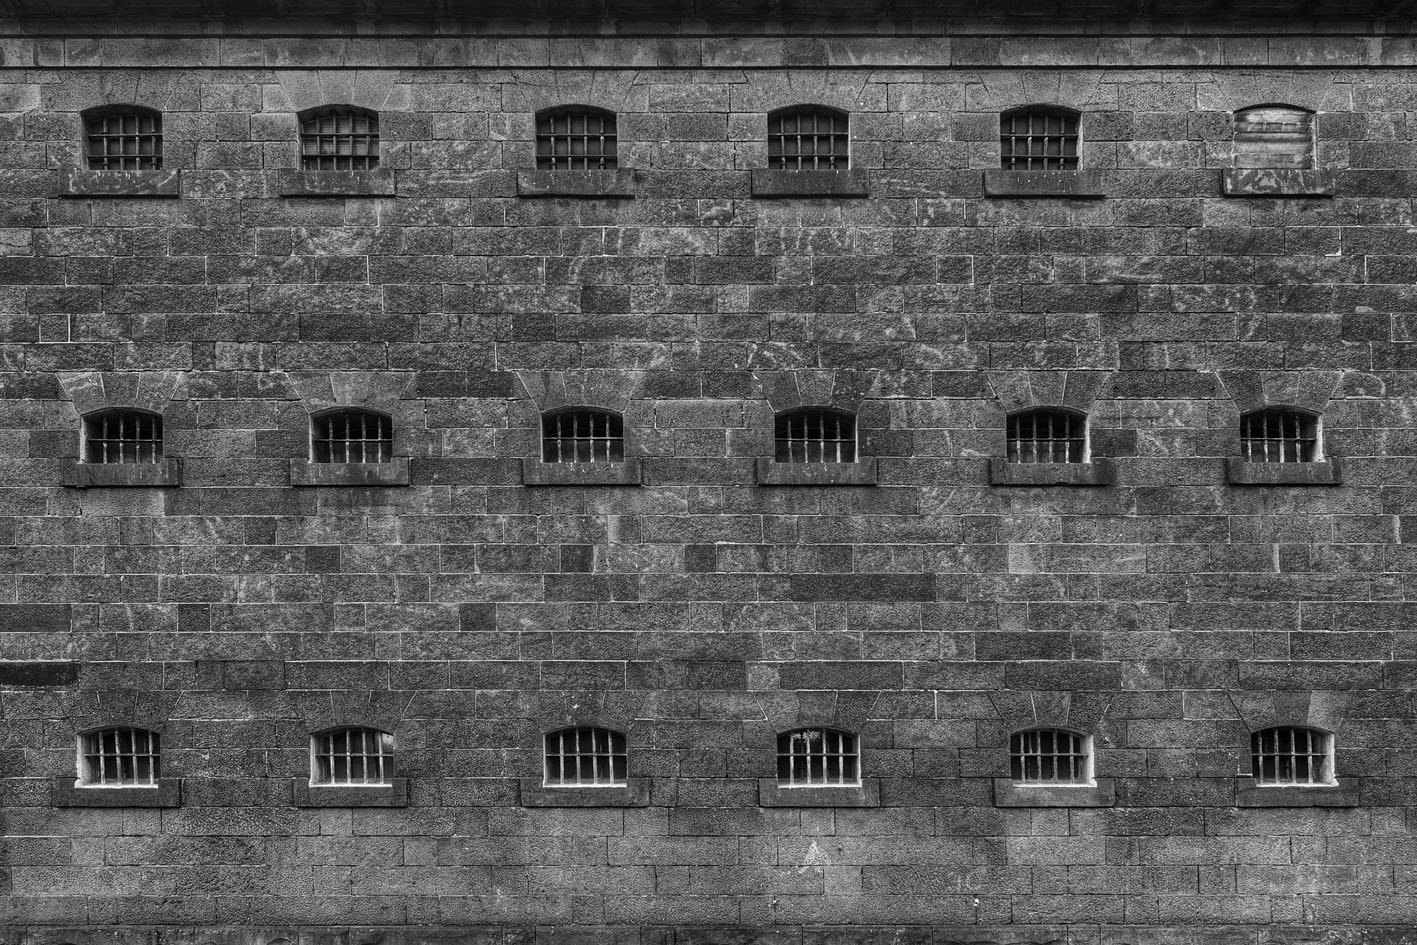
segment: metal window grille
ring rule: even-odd
[[[578,727],[545,734],[544,738],[545,754],[545,785],[550,786],[622,786],[627,784],[627,757],[626,740],[623,734],[603,728]]]
[[[332,109],[321,112],[303,120],[301,126],[302,168],[308,170],[370,170],[379,165],[379,120],[377,114],[351,109]]]
[[[1252,733],[1252,774],[1259,784],[1278,785],[1331,783],[1332,778],[1329,769],[1329,737],[1325,732],[1299,727],[1276,727]]]
[[[775,459],[779,462],[806,463],[848,463],[856,461],[856,435],[855,420],[852,416],[831,411],[813,410],[780,415],[775,422]]]
[[[586,108],[564,108],[542,113],[537,118],[536,143],[537,167],[544,170],[604,170],[617,168],[617,143],[616,118],[612,113]]]
[[[122,463],[158,463],[163,459],[162,418],[155,414],[124,410],[105,412],[87,417],[85,421],[85,461],[91,463],[113,464]]]
[[[386,463],[392,460],[393,438],[391,418],[374,412],[357,410],[345,410],[314,417],[312,442],[314,461],[320,463]]]
[[[777,775],[779,784],[790,787],[829,786],[852,786],[860,784],[860,760],[856,737],[850,733],[829,729],[797,729],[779,735],[777,745]]]
[[[1088,763],[1089,755],[1086,736],[1064,730],[1038,729],[1012,734],[1010,741],[1011,776],[1014,781],[1024,783],[1086,783],[1089,779]]]
[[[1253,462],[1280,463],[1311,462],[1317,460],[1318,444],[1318,425],[1316,417],[1299,411],[1283,409],[1270,409],[1247,414],[1241,417],[1241,448],[1243,459]]]
[[[600,411],[578,410],[544,416],[542,420],[543,461],[562,463],[618,463],[624,461],[624,443],[623,420],[619,415]]]
[[[316,784],[339,785],[378,785],[391,783],[394,773],[394,737],[390,734],[373,728],[351,727],[317,734],[313,740],[312,782]]]
[[[1310,169],[1313,165],[1313,115],[1305,110],[1285,106],[1272,105],[1254,107],[1237,111],[1234,117],[1235,168],[1296,169]]]
[[[161,170],[163,159],[161,117],[159,113],[142,110],[106,111],[85,117],[88,167],[93,170]]]
[[[1007,461],[1015,463],[1082,463],[1085,457],[1085,416],[1066,411],[1046,409],[1021,412],[1009,417],[1007,423]]]
[[[810,169],[849,170],[848,116],[843,113],[813,108],[806,108],[774,113],[768,119],[768,143],[769,167],[773,169],[794,170]]]
[[[1055,110],[1032,109],[1003,113],[1000,122],[1001,164],[1003,169],[1027,171],[1070,170],[1078,167],[1080,117],[1073,113]]]
[[[83,785],[106,786],[140,786],[157,784],[160,774],[160,745],[158,733],[134,727],[113,727],[84,734],[81,739],[80,781]]]

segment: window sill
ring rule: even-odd
[[[50,806],[62,808],[175,808],[181,806],[181,778],[159,778],[157,785],[150,787],[99,787],[77,786],[72,777],[55,777],[50,780]]]
[[[1057,486],[1098,487],[1111,485],[1113,479],[1113,470],[1111,462],[1105,458],[1089,463],[1012,463],[1000,458],[991,458],[989,465],[989,482],[995,486]]]
[[[300,487],[353,486],[406,486],[410,484],[409,462],[408,458],[396,458],[386,463],[319,463],[293,459],[290,463],[290,485]]]
[[[775,778],[762,778],[758,780],[759,806],[770,808],[880,807],[880,793],[879,780],[875,778],[865,778],[860,785],[849,786],[795,787],[782,786]]]
[[[1227,481],[1230,485],[1245,486],[1264,486],[1273,485],[1296,486],[1335,486],[1341,484],[1341,466],[1338,460],[1301,463],[1276,463],[1252,462],[1230,457],[1226,464]]]
[[[1321,785],[1284,785],[1258,786],[1253,778],[1241,778],[1236,794],[1236,806],[1246,808],[1275,807],[1303,808],[1308,807],[1357,807],[1359,800],[1358,787],[1343,784]]]
[[[1228,169],[1221,172],[1223,195],[1231,197],[1264,197],[1287,196],[1332,197],[1336,194],[1335,174],[1326,170],[1276,169]]]
[[[1095,199],[1107,196],[1102,186],[1100,170],[1090,170],[1016,171],[999,169],[984,170],[984,195],[992,197],[1066,197]]]
[[[281,197],[295,197],[395,196],[395,184],[392,172],[384,167],[366,171],[312,171],[288,169],[279,172],[278,191]]]
[[[637,486],[641,484],[641,462],[639,458],[631,458],[619,463],[549,463],[536,459],[523,460],[523,484],[527,486]]]
[[[126,171],[90,170],[73,167],[61,170],[58,196],[62,198],[115,197],[155,197],[174,198],[180,196],[180,171],[173,169],[146,171]]]
[[[758,458],[756,465],[756,479],[759,486],[873,486],[877,484],[877,464],[874,458],[863,459],[852,463],[801,463],[779,462],[766,458]]]
[[[751,172],[751,192],[754,197],[785,198],[802,197],[869,197],[869,178],[864,170],[788,170],[756,169]]]
[[[650,789],[650,779],[631,779],[623,786],[587,787],[563,787],[545,786],[540,780],[522,779],[520,783],[521,805],[527,807],[649,807]]]
[[[183,477],[182,459],[169,458],[157,463],[120,463],[104,464],[73,461],[66,468],[64,474],[64,485],[75,488],[154,487],[181,486]]]
[[[1113,778],[1098,779],[1093,785],[1063,785],[1021,784],[1007,778],[995,778],[993,784],[994,806],[1008,808],[1061,808],[1084,807],[1112,807],[1115,803],[1115,791]]]
[[[598,198],[632,198],[636,196],[636,183],[633,169],[610,170],[520,171],[517,175],[517,194],[522,197],[555,197],[560,196]]]
[[[387,808],[408,806],[408,784],[406,778],[394,778],[386,785],[353,786],[333,785],[313,785],[299,779],[293,783],[293,806],[300,808]]]

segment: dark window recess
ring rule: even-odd
[[[158,733],[136,727],[113,727],[86,733],[81,738],[80,781],[83,785],[104,786],[136,786],[157,785],[160,775],[160,742]]]
[[[848,170],[849,166],[848,116],[844,112],[818,107],[803,107],[772,112],[768,120],[768,142],[769,168],[776,170]]]
[[[84,458],[86,462],[100,464],[137,463],[160,463],[163,457],[162,419],[159,415],[132,410],[112,410],[85,417],[85,447]]]
[[[779,785],[792,787],[815,786],[854,786],[860,784],[860,760],[856,737],[850,733],[824,728],[806,728],[783,733],[778,736],[777,749],[777,776]]]
[[[86,115],[84,119],[88,168],[92,170],[160,170],[163,162],[162,121],[160,113],[144,109],[130,109],[122,110],[106,109]]]
[[[1241,417],[1241,450],[1243,459],[1250,462],[1281,463],[1315,462],[1318,458],[1318,422],[1316,416],[1295,410],[1278,408],[1252,412]]]
[[[371,728],[351,727],[319,733],[313,739],[311,780],[313,784],[341,786],[390,785],[394,776],[394,739],[390,733]]]
[[[1305,110],[1281,105],[1263,105],[1237,111],[1234,117],[1235,168],[1240,169],[1311,169],[1313,165],[1313,114]]]
[[[576,727],[548,733],[544,736],[545,786],[623,786],[627,784],[627,752],[625,736],[619,732],[597,727]]]
[[[1012,414],[1007,421],[1007,460],[1012,463],[1081,463],[1085,461],[1086,443],[1086,419],[1084,415],[1056,409],[1039,409]]]
[[[350,108],[333,108],[322,110],[303,119],[301,125],[301,167],[305,170],[371,170],[379,165],[379,119],[376,113]]]
[[[617,414],[599,411],[582,410],[562,412],[542,417],[542,459],[548,463],[619,463],[624,461],[624,444],[623,419]]]
[[[851,415],[825,410],[809,410],[780,415],[775,422],[775,458],[777,462],[806,463],[850,463],[856,461],[856,436],[855,419]]]
[[[345,410],[317,416],[313,421],[312,449],[314,463],[389,463],[392,459],[393,435],[391,418],[371,411]]]
[[[610,112],[584,107],[567,107],[540,113],[537,117],[536,142],[537,168],[541,170],[607,170],[617,168],[617,145],[616,116]]]
[[[1300,727],[1275,727],[1252,733],[1252,774],[1258,783],[1264,785],[1303,785],[1332,783],[1332,774],[1329,769],[1330,749],[1328,734],[1318,730]]]
[[[1078,168],[1080,114],[1071,111],[1047,108],[1029,108],[1002,113],[1000,121],[1001,166],[1005,170],[1029,171],[1073,170]]]
[[[1010,763],[1012,780],[1021,783],[1063,783],[1068,784],[1085,783],[1089,781],[1087,737],[1067,730],[1039,729],[1015,733],[1010,738]]]

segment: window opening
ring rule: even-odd
[[[572,463],[618,463],[624,461],[624,443],[623,420],[618,414],[603,411],[575,410],[546,415],[542,419],[543,462]]]
[[[1086,461],[1086,418],[1082,414],[1056,409],[1040,409],[1020,412],[1009,416],[1007,422],[1007,461],[1013,463],[1081,463]]]
[[[625,736],[618,732],[598,727],[576,727],[548,733],[544,737],[544,782],[546,786],[582,787],[623,786],[627,784],[627,753]]]
[[[111,410],[86,417],[84,425],[85,439],[85,461],[89,463],[108,464],[131,463],[160,463],[163,457],[162,418],[157,414],[128,410]]]
[[[777,776],[779,784],[790,787],[841,786],[855,786],[860,784],[860,760],[856,737],[850,733],[826,728],[805,728],[779,734],[777,745]]]
[[[1271,408],[1246,414],[1241,417],[1241,443],[1242,457],[1249,462],[1281,463],[1312,462],[1319,458],[1317,417],[1300,411],[1284,408]]]
[[[161,113],[146,109],[102,109],[84,116],[88,166],[92,170],[157,170],[162,168],[163,156]]]
[[[1079,135],[1080,115],[1076,112],[1055,108],[1027,108],[1002,113],[1000,121],[1001,165],[1004,170],[1037,171],[1078,169],[1079,161]]]
[[[1329,784],[1333,781],[1330,765],[1331,748],[1329,735],[1321,731],[1302,727],[1275,727],[1252,733],[1252,774],[1258,783],[1264,785],[1290,785]]]
[[[114,787],[123,786],[155,786],[160,776],[160,744],[157,732],[134,727],[111,727],[90,732],[81,736],[80,783],[86,786]]]
[[[301,167],[306,170],[371,170],[379,165],[379,119],[376,113],[350,107],[324,108],[301,121]]]
[[[1313,165],[1313,114],[1303,109],[1280,105],[1262,105],[1236,111],[1234,118],[1235,168],[1240,169],[1252,168],[1275,169],[1310,169]]]
[[[1073,732],[1056,729],[1037,729],[1012,734],[1010,741],[1011,778],[1018,783],[1055,783],[1075,784],[1091,782],[1089,737]]]
[[[566,107],[539,113],[537,117],[536,142],[537,168],[545,170],[614,170],[617,166],[617,143],[616,116],[611,112],[585,107]]]
[[[769,167],[773,169],[790,170],[814,169],[849,170],[848,117],[846,113],[821,107],[808,106],[803,108],[786,109],[770,113],[768,121],[768,141]]]
[[[311,780],[313,784],[348,786],[381,785],[390,784],[394,775],[394,737],[389,733],[367,727],[350,727],[319,733],[313,737],[312,746],[313,763]]]
[[[392,460],[393,439],[392,420],[387,416],[370,411],[356,410],[342,410],[314,417],[312,442],[314,461],[318,463],[386,463]]]
[[[804,410],[778,416],[775,421],[775,459],[779,462],[806,463],[850,463],[856,461],[856,436],[855,419],[852,415],[826,410]]]

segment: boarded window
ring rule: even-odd
[[[160,776],[160,739],[156,732],[134,727],[112,727],[86,733],[80,737],[79,781],[83,786],[145,786],[156,785]]]
[[[606,411],[586,410],[571,410],[542,416],[542,459],[548,463],[619,463],[624,461],[624,442],[623,419],[617,414]]]
[[[1007,460],[1014,463],[1080,463],[1086,460],[1086,418],[1082,413],[1054,408],[1042,408],[1015,413],[1009,416],[1007,422]]]
[[[569,787],[586,786],[622,786],[627,784],[627,758],[626,737],[621,733],[599,727],[572,727],[544,735],[545,785]]]
[[[617,123],[615,113],[584,106],[568,106],[544,111],[537,114],[536,143],[537,168],[544,170],[614,170],[618,163]]]
[[[313,784],[351,786],[382,785],[391,783],[394,773],[394,739],[390,733],[368,727],[347,727],[319,733],[312,738],[312,759],[311,780]]]
[[[162,115],[154,110],[125,106],[89,110],[84,115],[87,164],[90,170],[157,170],[163,167]]]
[[[768,121],[768,140],[769,168],[781,170],[849,170],[848,115],[844,112],[822,106],[799,106],[771,112]]]
[[[1006,170],[1025,171],[1074,170],[1079,166],[1080,112],[1054,106],[1031,106],[1003,112],[1000,121],[1000,143],[1001,167]]]
[[[1254,168],[1267,169],[1308,169],[1313,167],[1313,114],[1305,110],[1283,105],[1263,105],[1236,111],[1234,118],[1235,168],[1240,169]]]
[[[856,736],[847,732],[823,728],[803,728],[779,734],[777,745],[777,777],[780,785],[791,787],[830,786],[854,786],[860,784],[860,759]]]
[[[1011,780],[1021,783],[1053,783],[1076,784],[1089,782],[1091,776],[1090,739],[1083,735],[1062,729],[1035,729],[1012,734],[1010,741]]]
[[[84,422],[85,443],[84,460],[89,463],[107,464],[130,463],[160,463],[163,458],[163,429],[160,415],[137,410],[115,409],[88,415]]]
[[[1289,408],[1270,408],[1245,414],[1241,418],[1241,450],[1243,459],[1250,462],[1282,463],[1313,462],[1319,458],[1317,417],[1309,413]]]
[[[391,418],[371,411],[351,409],[336,411],[313,418],[312,451],[314,461],[320,463],[386,463],[392,460],[393,435]]]
[[[1330,735],[1319,730],[1302,727],[1274,727],[1252,733],[1252,775],[1260,785],[1299,785],[1332,783]]]
[[[306,170],[368,170],[377,167],[380,161],[379,120],[377,113],[349,106],[329,106],[301,115],[301,167]]]

